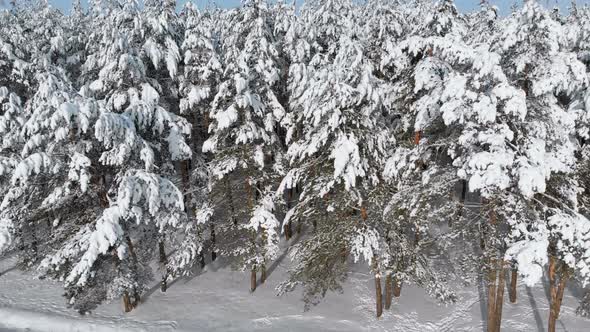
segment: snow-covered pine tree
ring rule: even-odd
[[[66,48],[65,53],[66,54],[64,68],[71,81],[77,86],[79,86],[81,76],[80,76],[82,64],[84,63],[86,54],[86,42],[89,31],[87,28],[90,23],[91,25],[90,17],[83,9],[80,0],[74,0],[72,3],[72,7],[70,13],[64,26],[65,34],[64,47]]]
[[[380,220],[379,195],[382,169],[390,141],[389,132],[383,117],[382,97],[380,89],[381,81],[373,76],[373,67],[363,35],[354,28],[357,22],[353,16],[353,4],[348,1],[330,1],[308,8],[308,19],[315,24],[309,27],[308,36],[317,36],[310,40],[313,54],[303,76],[300,70],[291,71],[300,86],[300,93],[291,94],[289,116],[286,120],[288,151],[290,168],[279,189],[280,194],[286,188],[299,187],[301,192],[295,205],[288,212],[284,222],[295,219],[304,225],[307,235],[291,249],[291,257],[294,264],[289,271],[289,278],[279,286],[279,293],[289,291],[298,285],[303,285],[306,308],[315,303],[329,291],[339,291],[349,268],[348,256],[351,252],[354,261],[364,260],[375,276],[377,291],[377,315],[381,315],[380,302],[381,263],[379,257],[384,240],[378,230]]]
[[[468,32],[465,36],[470,45],[484,44],[489,42],[498,32],[499,28],[499,22],[501,22],[498,12],[498,8],[494,6],[487,0],[482,0],[480,3],[480,9],[470,14],[466,15],[466,21]]]
[[[21,265],[29,267],[37,262],[51,247],[52,242],[59,240],[51,236],[41,237],[39,227],[51,229],[50,225],[54,220],[42,202],[52,190],[61,188],[64,182],[68,182],[68,167],[76,167],[70,177],[75,177],[74,172],[84,172],[82,165],[74,166],[71,146],[61,143],[67,137],[72,120],[70,116],[73,101],[72,92],[64,70],[58,67],[67,55],[63,48],[65,33],[62,27],[63,15],[49,6],[46,2],[42,2],[30,7],[17,7],[12,13],[11,25],[3,31],[4,39],[11,43],[3,48],[8,60],[6,64],[12,64],[12,72],[7,72],[6,77],[13,81],[10,88],[16,88],[23,94],[26,102],[22,102],[14,95],[5,95],[9,100],[4,119],[12,122],[4,123],[5,137],[3,145],[4,151],[11,151],[14,171],[10,179],[10,186],[2,197],[2,213],[13,220],[12,237],[16,242]],[[56,174],[46,181],[41,173]],[[24,107],[18,115],[16,109],[16,103]],[[32,17],[36,17],[40,20],[33,24]],[[26,45],[19,44],[25,40],[31,41]],[[62,129],[62,120],[68,123]],[[25,58],[29,61],[25,63],[20,58]],[[36,182],[32,182],[30,177],[36,178]],[[70,162],[68,155],[72,157]]]
[[[24,111],[24,101],[29,97],[31,81],[31,75],[30,64],[25,60],[29,59],[24,41],[22,22],[23,18],[20,12],[21,7],[11,9],[11,11],[0,11],[0,61],[0,183],[0,202],[10,188],[10,179],[13,171],[18,161],[18,156],[23,143],[19,134],[26,119]],[[2,221],[4,225],[1,232],[3,240],[0,246],[0,252],[7,250],[12,238],[8,224],[12,225],[8,218],[4,217]]]
[[[145,24],[142,32],[143,42],[141,57],[146,66],[146,75],[155,80],[159,86],[160,104],[166,111],[176,115],[180,115],[179,74],[179,65],[182,61],[180,46],[184,32],[184,27],[176,12],[176,0],[149,0],[145,2],[145,7],[141,14]],[[193,153],[189,145],[182,148],[188,151],[176,151],[170,150],[172,156],[163,155],[163,159],[171,159],[177,163],[169,165],[177,169],[179,174],[182,192],[187,193],[191,191],[190,178],[190,163],[189,159]],[[162,274],[161,289],[164,293],[167,288],[167,280],[171,270],[180,268],[175,264],[171,267],[169,262],[177,263],[177,260],[169,260],[166,251],[166,236],[171,234],[161,234],[158,240],[160,269]],[[185,211],[193,210],[190,201],[190,195],[183,194],[184,198]],[[170,131],[170,135],[179,136],[183,133]],[[182,156],[173,156],[179,152]],[[187,229],[193,230],[189,225]],[[190,135],[190,131],[184,133]]]
[[[492,49],[500,54],[500,64],[508,82],[513,82],[517,90],[504,83],[494,87],[488,101],[481,99],[477,106],[479,117],[468,131],[464,131],[461,141],[471,152],[455,160],[456,165],[462,164],[460,174],[469,178],[470,190],[479,190],[485,199],[491,226],[489,239],[495,239],[495,244],[486,242],[486,250],[492,246],[496,247],[489,259],[498,259],[502,270],[506,260],[514,260],[527,285],[535,282],[542,274],[538,264],[544,265],[547,261],[546,249],[542,250],[543,246],[549,245],[550,258],[550,275],[554,273],[552,260],[565,257],[555,251],[556,243],[560,242],[560,222],[552,222],[551,215],[562,216],[564,212],[570,211],[576,185],[573,174],[576,152],[579,146],[574,139],[576,132],[576,122],[581,113],[570,109],[571,98],[587,87],[588,81],[583,66],[576,58],[575,54],[563,50],[562,38],[564,31],[561,24],[553,20],[547,11],[533,1],[527,1],[522,10],[509,18],[502,27],[502,31],[492,39]],[[551,276],[552,300],[549,330],[554,330],[555,319],[559,311],[558,287],[555,278]],[[495,332],[500,326],[501,312],[496,311],[497,322],[487,326]],[[498,280],[499,293],[505,276],[502,272],[499,278],[491,275],[491,281]],[[562,269],[563,275],[567,279],[567,269]],[[487,78],[481,82],[490,83],[491,79]]]
[[[281,57],[281,66],[283,69],[277,85],[277,98],[281,105],[287,106],[292,95],[301,93],[298,83],[305,78],[305,69],[309,59],[310,46],[307,42],[304,36],[306,27],[300,22],[296,13],[295,2],[289,2],[281,0],[276,2],[270,9],[270,24],[273,31],[275,46]],[[286,211],[290,209],[294,201],[297,194],[296,188],[289,188],[282,192],[277,194],[283,198],[285,204],[279,207],[286,209],[278,212],[284,216]],[[294,236],[293,221],[283,222],[281,230],[287,242]],[[282,145],[286,147],[286,131],[282,125],[276,130]],[[296,76],[291,74],[297,72]],[[301,227],[296,230],[300,231]]]
[[[576,161],[576,186],[583,188],[583,191],[577,193],[577,200],[574,205],[580,214],[588,217],[590,210],[590,197],[588,188],[590,188],[590,175],[588,172],[588,162],[590,162],[590,150],[588,144],[587,132],[588,124],[588,116],[590,109],[590,89],[587,88],[576,95],[571,96],[571,101],[569,106],[569,110],[579,113],[576,126],[578,133],[578,140],[581,145],[581,150]],[[573,2],[566,22],[569,23],[563,28],[567,29],[567,35],[569,43],[568,50],[576,53],[579,60],[586,65],[586,73],[590,79],[590,7],[586,6],[580,7]],[[587,260],[581,259],[577,256],[587,247],[580,242],[584,239],[583,227],[585,223],[575,222],[576,229],[575,238],[569,238],[571,244],[575,241],[577,245],[582,245],[578,249],[573,251],[575,259],[580,265],[587,264]],[[575,312],[582,316],[586,317],[590,316],[590,291],[587,290],[585,295],[580,301],[580,305]],[[584,277],[581,273],[577,275]],[[582,282],[585,283],[583,277]]]
[[[266,279],[266,265],[278,255],[278,234],[279,223],[275,214],[275,207],[277,179],[282,173],[282,150],[277,129],[285,111],[278,99],[282,65],[269,21],[269,12],[266,1],[260,0],[245,1],[241,9],[231,11],[225,15],[221,34],[223,73],[210,112],[209,138],[204,142],[203,151],[212,153],[211,172],[213,179],[212,197],[216,211],[215,222],[216,232],[229,245],[219,248],[222,254],[236,258],[235,265],[242,270],[251,270],[251,291],[256,289],[256,273],[261,272],[261,283]]]
[[[215,248],[216,235],[214,224],[209,222],[212,211],[208,195],[208,173],[207,158],[202,152],[202,144],[208,137],[208,133],[210,105],[217,92],[222,69],[219,54],[219,42],[214,32],[214,26],[217,13],[211,10],[200,11],[190,2],[185,5],[182,14],[185,26],[182,54],[184,69],[180,82],[179,91],[182,98],[180,102],[180,111],[192,124],[192,134],[191,147],[193,155],[190,165],[190,172],[188,180],[188,193],[185,197],[189,216],[197,216],[191,222],[191,228],[187,230],[185,242],[181,249],[173,260],[187,260],[191,262],[181,273],[189,272],[193,265],[198,262],[203,268],[205,263],[203,248],[205,237],[203,233],[208,230],[210,243],[211,257],[212,262],[218,256]]]
[[[183,118],[166,109],[166,91],[148,64],[151,49],[145,47],[144,32],[148,29],[135,1],[128,1],[120,8],[111,9],[109,17],[103,17],[99,37],[104,48],[95,48],[96,53],[89,54],[83,68],[85,83],[82,89],[82,96],[99,100],[96,121],[91,125],[94,129],[91,156],[92,171],[90,175],[96,187],[93,191],[100,198],[94,201],[98,211],[90,222],[84,225],[63,243],[56,253],[46,258],[42,265],[44,273],[65,279],[68,302],[82,312],[90,310],[100,302],[122,296],[126,312],[138,303],[141,292],[152,276],[148,265],[159,250],[158,244],[165,238],[171,238],[185,227],[183,194],[170,179],[177,176],[172,162],[189,159],[192,152],[183,137],[190,135],[190,124]],[[167,70],[176,75],[176,63],[168,63]]]
[[[0,27],[0,86],[10,87],[10,92],[15,93],[26,100],[29,94],[28,88],[30,87],[32,76],[30,68],[27,37],[24,31],[23,22],[25,14],[23,12],[26,10],[18,7],[10,11],[0,11],[0,20],[3,24]]]
[[[339,37],[343,30],[342,25],[342,16],[350,13],[351,2],[337,0],[335,1],[312,1],[306,2],[302,5],[301,12],[287,30],[283,43],[283,47],[286,52],[288,67],[286,93],[287,103],[290,105],[301,101],[302,97],[309,85],[315,71],[327,64],[334,58]],[[300,116],[294,111],[288,111],[284,119],[282,126],[287,129],[286,141],[298,140],[303,130],[296,123],[295,117]],[[290,209],[294,203],[299,188],[296,186],[292,188],[285,188],[287,196],[287,208]],[[284,232],[292,233],[292,225],[297,218],[286,217],[283,223]],[[301,224],[297,223],[298,234],[302,228]]]
[[[436,259],[441,259],[448,252],[443,241],[430,241],[430,237],[434,236],[438,239],[445,239],[440,234],[441,221],[451,224],[458,208],[456,200],[448,200],[455,186],[456,177],[448,157],[448,150],[455,137],[451,131],[445,130],[441,109],[444,89],[454,72],[452,66],[461,61],[467,51],[463,42],[464,20],[457,12],[453,4],[447,1],[436,4],[420,3],[417,8],[422,11],[408,15],[408,21],[416,21],[417,25],[396,43],[389,42],[385,43],[379,71],[387,82],[385,104],[390,111],[390,125],[395,134],[398,146],[389,159],[385,174],[390,184],[391,193],[384,211],[389,257],[388,275],[393,275],[394,296],[399,296],[403,282],[414,282],[422,286],[431,294],[444,301],[454,301],[454,296],[442,282],[446,274],[452,271],[452,267],[436,263]],[[427,257],[435,246],[440,257]],[[387,295],[385,303],[390,303]]]
[[[10,180],[19,160],[19,151],[22,146],[22,140],[20,136],[20,131],[26,119],[21,99],[15,94],[11,92],[5,87],[0,87],[0,134],[2,138],[0,142],[0,202],[11,188]],[[4,209],[0,209],[0,254],[13,250],[17,241],[13,241],[15,232],[14,229],[15,225],[10,215]]]

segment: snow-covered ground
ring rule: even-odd
[[[379,320],[374,317],[374,280],[368,272],[359,271],[351,273],[343,294],[329,294],[323,302],[305,313],[299,292],[280,297],[275,296],[274,286],[284,278],[288,257],[271,269],[268,281],[254,293],[248,292],[249,280],[247,274],[232,271],[220,265],[209,265],[207,270],[191,278],[182,278],[171,283],[168,292],[161,293],[157,284],[144,296],[141,305],[130,313],[124,315],[120,302],[103,305],[89,315],[81,316],[65,306],[60,285],[56,283],[42,282],[13,268],[15,259],[0,259],[0,331],[156,331],[402,331],[406,332],[453,331],[484,331],[485,326],[481,316],[485,311],[485,298],[477,286],[459,289],[460,298],[457,304],[446,306],[439,305],[421,290],[414,287],[404,287],[401,298],[395,299],[391,309]],[[519,284],[517,304],[510,304],[505,296],[502,331],[545,331],[548,311],[546,289],[540,285],[532,290]],[[574,312],[582,291],[571,285],[566,292],[558,326],[558,331],[581,332],[590,330],[590,321],[576,316]]]

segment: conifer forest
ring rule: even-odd
[[[155,282],[162,295],[180,285],[173,281],[191,276],[195,285],[210,264],[221,264],[246,277],[239,287],[249,294],[271,287],[274,297],[297,296],[301,312],[313,311],[327,297],[347,291],[347,281],[356,270],[370,275],[371,286],[364,295],[371,303],[371,320],[379,320],[410,287],[421,289],[434,302],[451,308],[458,301],[457,284],[476,288],[474,280],[481,280],[485,297],[485,332],[505,331],[502,314],[525,295],[516,286],[547,288],[549,308],[543,312],[544,331],[557,332],[565,292],[573,284],[583,292],[576,303],[568,303],[579,317],[590,317],[590,6],[572,2],[568,11],[553,10],[542,1],[526,0],[503,16],[486,0],[474,12],[462,13],[451,0],[307,0],[301,3],[260,0],[244,0],[238,8],[220,8],[212,3],[178,3],[174,0],[91,0],[84,6],[75,0],[70,13],[62,13],[44,0],[13,1],[0,15],[0,258],[11,258],[19,275],[34,277],[38,283],[60,283],[62,306],[83,319],[103,304],[114,303],[127,316],[142,307],[144,294]],[[279,260],[288,266],[283,274],[271,272]],[[281,278],[271,286],[267,280]],[[222,278],[216,287],[225,288]]]

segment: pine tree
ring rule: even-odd
[[[295,219],[311,228],[308,236],[295,245],[291,254],[294,265],[291,269],[289,279],[280,286],[280,292],[290,291],[298,283],[303,284],[306,307],[314,303],[329,290],[339,290],[348,269],[348,258],[349,251],[355,260],[363,259],[375,275],[377,288],[377,315],[381,315],[380,302],[380,270],[379,255],[383,240],[377,230],[380,219],[378,210],[379,198],[376,194],[381,183],[381,173],[388,147],[388,130],[382,119],[381,81],[373,76],[373,68],[361,35],[353,29],[355,21],[350,15],[352,7],[351,3],[334,1],[309,10],[310,19],[322,17],[335,17],[322,25],[316,26],[318,39],[310,43],[317,53],[313,55],[306,69],[308,79],[297,84],[303,84],[300,95],[291,95],[290,106],[290,116],[285,122],[287,129],[288,156],[290,160],[290,169],[283,181],[279,190],[299,186],[301,192],[295,206],[288,212],[285,222]],[[328,39],[336,37],[328,26],[339,27],[341,34],[336,43],[330,44]],[[293,76],[301,72],[292,71]]]
[[[236,266],[243,270],[250,270],[252,276],[251,291],[256,289],[256,273],[260,271],[262,283],[266,275],[266,265],[278,255],[278,221],[275,215],[275,191],[278,177],[282,172],[281,160],[282,154],[277,129],[285,111],[278,99],[278,86],[282,69],[269,21],[269,11],[265,1],[246,1],[240,10],[227,13],[220,38],[223,42],[221,51],[224,67],[221,82],[211,105],[209,131],[210,135],[203,145],[203,152],[212,153],[211,172],[213,179],[212,197],[216,203],[222,201],[225,207],[215,218],[216,233],[234,244],[219,249],[223,254],[237,258]],[[238,204],[237,199],[243,199],[247,204]]]
[[[97,53],[89,54],[82,70],[86,79],[82,92],[83,97],[98,100],[92,143],[88,148],[92,158],[88,163],[93,165],[93,172],[88,176],[94,179],[94,193],[100,198],[94,201],[97,217],[81,227],[67,239],[62,247],[43,261],[42,269],[45,274],[66,278],[66,296],[71,304],[83,313],[104,300],[123,296],[124,308],[127,312],[137,304],[142,290],[153,276],[148,265],[150,259],[162,250],[158,244],[184,228],[185,214],[182,193],[170,179],[177,176],[172,162],[190,158],[191,151],[184,138],[191,130],[188,122],[168,109],[166,85],[159,84],[160,77],[151,71],[160,64],[153,57],[155,51],[142,41],[143,21],[136,5],[128,1],[123,8],[111,11],[100,36],[105,49],[97,49]],[[176,74],[176,64],[169,60],[166,67],[172,76]],[[163,267],[163,286],[166,280],[168,267]],[[173,48],[168,51],[170,56],[178,55]],[[156,144],[157,140],[163,139],[164,145]],[[146,10],[146,15],[154,15]],[[93,71],[98,66],[101,71]]]

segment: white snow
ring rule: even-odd
[[[468,332],[485,330],[485,290],[476,284],[466,287],[458,285],[459,301],[455,305],[442,306],[427,296],[423,290],[411,285],[404,285],[401,296],[394,299],[391,309],[385,311],[381,319],[374,318],[374,276],[361,266],[350,273],[342,294],[328,293],[325,301],[304,313],[299,291],[276,297],[274,287],[284,278],[288,263],[284,260],[279,262],[265,284],[260,285],[254,293],[248,292],[249,274],[229,271],[224,262],[217,262],[195,277],[184,277],[171,281],[169,290],[164,294],[159,291],[159,283],[154,282],[138,307],[127,315],[123,313],[120,301],[103,305],[88,315],[81,316],[65,306],[62,287],[57,283],[39,280],[12,268],[15,262],[13,258],[0,259],[0,330],[41,332],[98,331],[144,331],[148,332],[173,331],[321,331],[356,332],[363,331],[412,332],[442,332],[447,331]],[[502,331],[509,332],[541,331],[545,329],[549,313],[548,297],[541,283],[530,289],[520,282],[517,291],[517,304],[506,302],[503,310]],[[580,332],[587,330],[588,320],[576,316],[574,312],[582,290],[573,284],[566,288],[562,309],[558,322],[558,330]],[[542,283],[548,283],[546,275]]]

